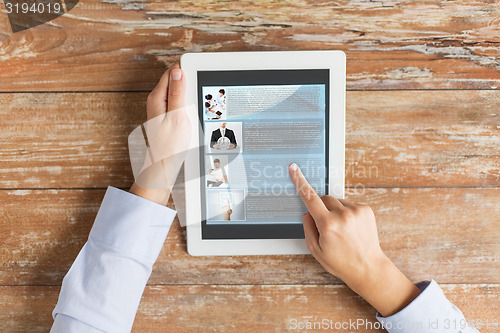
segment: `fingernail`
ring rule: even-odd
[[[180,80],[182,76],[182,74],[181,70],[177,69],[173,69],[171,72],[171,79],[174,80]]]
[[[289,168],[290,170],[295,172],[298,168],[297,164],[293,163],[292,162],[289,166]]]

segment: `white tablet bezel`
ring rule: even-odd
[[[187,84],[186,105],[195,105],[198,111],[198,102],[197,72],[209,70],[267,70],[330,69],[329,114],[329,169],[336,172],[329,172],[328,194],[338,198],[344,198],[345,130],[345,54],[341,51],[278,51],[276,52],[232,52],[210,53],[186,53],[181,58],[181,67],[185,73]],[[201,187],[199,175],[199,153],[187,155],[185,163],[185,180],[187,244],[188,253],[194,256],[235,255],[309,254],[304,239],[217,239],[203,240],[201,231]],[[198,143],[200,132],[196,131],[191,139]]]

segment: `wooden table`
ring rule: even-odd
[[[63,277],[86,240],[107,185],[128,189],[132,180],[126,140],[130,131],[145,120],[145,98],[162,74],[183,52],[216,51],[339,49],[347,53],[347,87],[346,190],[348,199],[372,205],[376,215],[383,249],[413,281],[434,278],[468,319],[491,324],[480,332],[499,332],[491,327],[492,320],[500,320],[500,12],[499,1],[267,1],[225,1],[83,0],[65,15],[39,27],[13,34],[5,14],[0,17],[0,210],[1,224],[0,318],[1,332],[47,332],[52,323],[51,312],[55,304]],[[185,231],[175,221],[145,291],[134,325],[134,332],[287,332],[292,321],[309,322],[325,319],[340,322],[362,319],[375,324],[375,311],[309,256],[190,257],[186,252]],[[366,326],[361,332],[377,331]]]

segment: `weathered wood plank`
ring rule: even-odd
[[[353,92],[347,95],[346,150],[346,183],[350,186],[389,186],[399,184],[413,186],[500,185],[500,115],[499,111],[500,97],[499,92],[444,92],[368,92],[357,94]]]
[[[150,286],[146,287],[134,324],[133,332],[294,332],[303,330],[292,329],[296,323],[313,323],[324,319],[331,324],[360,320],[365,323],[354,329],[332,329],[338,332],[386,332],[382,330],[370,329],[370,324],[376,323],[375,312],[368,304],[343,285],[302,286],[298,285],[249,285],[227,286],[214,285],[196,286],[184,286]],[[34,286],[24,287],[0,287],[0,317],[3,332],[47,332],[52,324],[51,312],[57,301],[59,287]],[[460,308],[468,320],[480,320],[485,324],[488,319],[491,327],[481,327],[481,332],[496,332],[491,320],[498,320],[500,304],[500,284],[480,284],[450,285],[442,284],[441,286],[449,300]]]
[[[355,189],[348,192],[348,199],[369,204],[373,207],[377,218],[381,243],[384,251],[414,281],[432,278],[444,283],[498,283],[500,268],[500,208],[499,204],[500,188],[471,189],[467,188],[423,188],[402,189]],[[1,257],[0,285],[58,285],[86,240],[104,193],[102,190],[0,190],[0,229]],[[186,253],[185,232],[175,221],[154,269],[150,282],[156,284],[311,284],[338,283],[337,279],[329,274],[310,256],[267,256],[191,257]]]
[[[347,94],[346,186],[409,186],[500,185],[499,124],[500,91],[384,91],[378,92],[354,91]],[[146,93],[75,93],[67,94],[47,93],[0,94],[0,171],[0,188],[45,188],[49,187],[80,188],[105,187],[111,185],[128,188],[132,181],[127,144],[127,135],[145,119],[145,105]]]
[[[109,184],[120,186],[131,186],[132,175],[127,144],[128,134],[137,126],[146,120],[145,102],[147,94],[129,94],[125,93],[109,94],[52,94],[0,94],[1,105],[0,114],[3,118],[1,125],[0,168],[3,172],[0,176],[2,187],[103,187],[102,177]]]
[[[479,89],[494,89],[500,87],[500,20],[500,7],[493,1],[462,1],[458,2],[418,1],[295,1],[248,0],[235,2],[191,1],[160,2],[151,0],[142,1],[82,0],[73,10],[49,23],[29,30],[12,34],[6,15],[0,19],[0,91],[83,90],[98,91],[151,90],[166,67],[176,61],[181,53],[188,52],[261,50],[341,49],[347,53],[348,89],[406,89],[410,88]]]

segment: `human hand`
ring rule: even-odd
[[[352,290],[356,292],[371,304],[384,316],[391,315],[399,311],[411,302],[421,291],[387,258],[380,247],[374,215],[370,207],[351,203],[345,200],[339,200],[327,195],[320,198],[307,181],[296,164],[292,163],[289,167],[290,176],[309,212],[303,215],[303,224],[306,244],[309,250],[314,257],[327,271],[343,280]]]
[[[223,206],[224,217],[224,221],[225,220],[229,221],[232,213],[232,211],[230,207],[230,202],[231,201],[227,200],[227,205]]]
[[[185,112],[183,112],[185,91],[185,77],[178,63],[164,73],[159,82],[149,95],[147,99],[147,122],[145,126],[148,132],[148,141],[150,148],[157,156],[166,157],[159,163],[150,162],[143,169],[140,176],[132,186],[130,192],[160,204],[166,204],[170,195],[170,191],[183,161],[183,157],[189,143],[190,129],[189,120]],[[164,189],[154,189],[142,184],[161,181]]]

